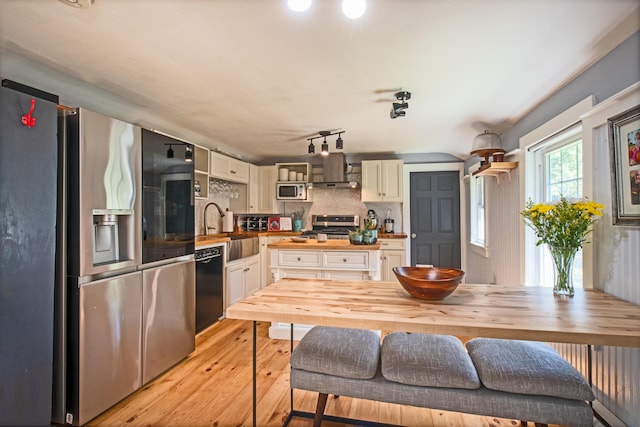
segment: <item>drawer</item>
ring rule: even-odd
[[[365,251],[349,251],[341,252],[327,251],[323,253],[323,268],[342,269],[352,269],[365,270],[369,268],[369,252]]]
[[[278,266],[283,267],[289,266],[292,267],[321,267],[321,252],[317,251],[278,251]]]
[[[405,248],[405,239],[378,239],[378,243],[380,243],[380,249],[383,250],[393,249],[404,250]]]

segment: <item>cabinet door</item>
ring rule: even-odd
[[[250,295],[260,289],[261,285],[261,279],[260,258],[257,256],[252,259],[247,261],[245,265],[244,271],[245,275],[244,279],[245,283],[245,297]]]
[[[227,264],[225,273],[226,293],[226,308],[237,302],[243,299],[245,295],[244,270],[245,267],[243,262],[239,262]]]
[[[232,181],[241,183],[245,183],[245,184],[249,182],[249,163],[244,162],[236,159],[230,159],[229,176]]]
[[[276,199],[276,171],[275,166],[260,166],[259,169],[260,182],[258,206],[258,211],[261,213],[275,213]]]
[[[303,251],[305,250],[298,251],[282,250],[278,252],[278,266],[301,267],[321,267],[321,252],[317,251]]]
[[[256,213],[260,212],[259,201],[260,203],[260,178],[259,167],[250,163],[249,168],[249,179],[248,190],[249,196],[248,205],[249,213]]]
[[[217,178],[224,179],[228,179],[230,178],[229,174],[231,158],[218,153],[212,152],[210,154],[210,176]]]
[[[362,174],[362,178],[361,201],[380,201],[382,197],[381,194],[380,183],[381,165],[381,161],[362,161],[361,166]]]
[[[323,267],[328,268],[334,268],[342,270],[344,269],[355,270],[365,270],[369,268],[369,252],[365,251],[325,251],[323,254]]]
[[[382,201],[392,202],[394,201],[401,202],[402,200],[403,164],[402,160],[381,161],[381,177],[380,181],[381,185]]]
[[[381,266],[381,280],[390,281],[395,281],[395,276],[392,270],[393,267],[402,266],[405,264],[405,250],[384,250],[380,252],[382,261]]]

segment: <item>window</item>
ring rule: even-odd
[[[575,126],[541,142],[530,149],[534,154],[536,175],[532,200],[540,202],[555,202],[562,196],[568,198],[583,198],[582,175],[582,150],[581,127]],[[537,273],[537,277],[532,278],[535,284],[543,286],[552,286],[554,278],[553,264],[550,254],[545,244],[535,248],[534,260],[535,266],[532,271]],[[574,263],[573,276],[574,285],[577,289],[582,287],[582,250],[577,255]]]
[[[470,242],[472,248],[477,247],[482,249],[484,256],[487,256],[486,250],[488,246],[486,236],[486,217],[485,194],[485,177],[472,177],[470,183]]]

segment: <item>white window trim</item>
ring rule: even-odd
[[[521,156],[520,160],[523,170],[523,177],[520,181],[520,192],[523,196],[520,201],[520,211],[524,210],[527,200],[535,197],[536,176],[539,172],[535,166],[535,153],[528,149],[550,138],[554,135],[575,125],[581,121],[580,117],[590,111],[594,104],[594,97],[590,96],[582,101],[520,138]],[[536,285],[527,279],[536,275],[528,273],[527,267],[531,269],[535,262],[533,250],[528,252],[525,248],[535,246],[536,239],[535,234],[524,222],[520,220],[520,269],[521,283],[528,285]],[[583,251],[583,288],[593,288],[593,276],[591,271],[587,270],[593,263],[593,251]],[[584,170],[589,163],[585,162],[584,154],[585,148],[583,144],[583,178],[592,172]],[[586,195],[588,187],[583,183],[583,189]]]
[[[471,251],[483,257],[488,258],[489,256],[489,236],[488,223],[487,219],[489,218],[487,199],[487,186],[485,177],[473,177],[472,173],[480,168],[480,162],[473,163],[469,167],[470,180],[469,184],[470,200],[470,222],[469,239],[468,243]],[[473,240],[473,233],[474,227],[473,222],[475,218],[474,214],[475,210],[472,188],[475,184],[474,180],[481,179],[485,180],[484,191],[484,197],[485,201],[484,210],[484,240],[483,244],[477,241]]]

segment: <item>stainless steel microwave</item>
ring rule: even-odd
[[[276,195],[278,200],[307,200],[307,189],[305,183],[277,183]]]

